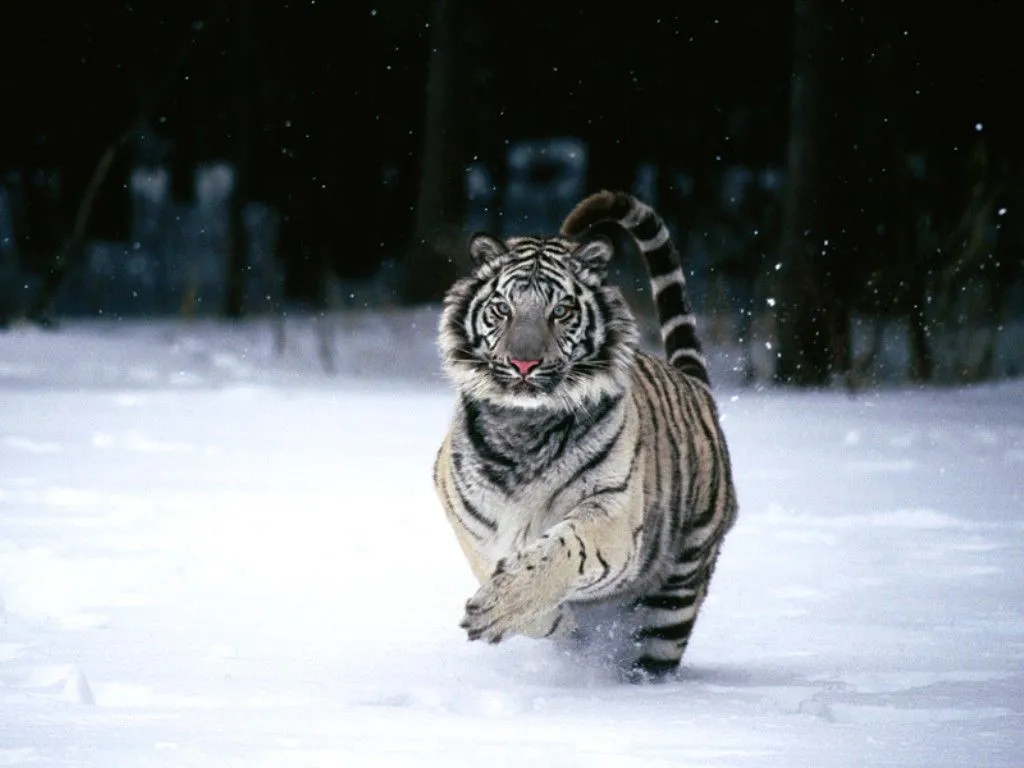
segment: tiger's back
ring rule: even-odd
[[[672,671],[679,663],[707,589],[721,542],[737,514],[730,465],[674,246],[660,217],[629,195],[601,193],[584,200],[565,221],[564,236],[503,242],[486,237],[470,246],[479,268],[450,291],[442,318],[440,340],[446,367],[460,391],[459,405],[435,467],[435,480],[444,508],[481,587],[467,603],[463,624],[471,638],[497,642],[509,635],[578,637],[586,631],[586,618],[609,608],[616,627],[627,628],[617,655],[630,672],[645,676]],[[600,240],[575,241],[595,223],[614,220],[633,235],[647,261],[669,362],[636,350],[636,324],[617,290],[604,281],[611,246]]]

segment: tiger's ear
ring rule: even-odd
[[[479,267],[507,253],[508,249],[502,241],[484,232],[478,232],[471,237],[469,243],[469,252],[475,266]]]
[[[614,247],[611,241],[603,235],[597,235],[576,247],[570,257],[583,277],[603,283],[607,274],[608,265],[614,253]]]

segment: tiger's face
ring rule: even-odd
[[[476,268],[470,276],[457,282],[447,293],[441,319],[439,340],[445,371],[464,395],[506,406],[529,408],[584,408],[602,396],[623,391],[636,345],[635,323],[619,291],[605,283],[607,266],[613,246],[603,238],[580,244],[561,239],[515,238],[505,242],[485,234],[474,235],[469,246]]]

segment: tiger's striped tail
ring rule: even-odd
[[[671,365],[706,384],[710,382],[706,361],[696,331],[695,319],[678,253],[662,218],[649,206],[627,193],[603,191],[588,196],[573,209],[563,222],[562,235],[569,237],[577,237],[594,225],[606,221],[615,221],[633,237],[645,259],[650,279],[651,288],[657,310],[665,353]]]

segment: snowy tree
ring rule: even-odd
[[[233,89],[235,120],[233,142],[233,161],[235,175],[230,207],[230,229],[231,233],[226,282],[224,313],[227,317],[237,318],[245,313],[244,303],[249,244],[244,219],[244,209],[248,200],[251,158],[252,94],[249,72],[251,65],[253,36],[252,21],[252,11],[249,0],[235,0],[233,22],[235,37],[233,79]]]
[[[825,191],[829,165],[830,139],[828,131],[829,101],[829,68],[827,63],[834,21],[830,18],[829,0],[794,0],[794,60],[790,88],[790,130],[787,157],[788,166],[780,250],[780,305],[778,313],[779,353],[775,376],[779,382],[803,385],[827,384],[837,356],[844,355],[842,327],[846,320],[839,311],[835,295],[825,273],[825,264],[830,256]]]
[[[465,0],[436,0],[431,30],[420,188],[417,200],[413,250],[415,260],[410,269],[404,290],[406,300],[417,301],[439,298],[455,278],[462,251],[459,245],[465,194],[465,113],[473,107],[465,100],[468,69],[460,59],[460,37],[466,10]]]

